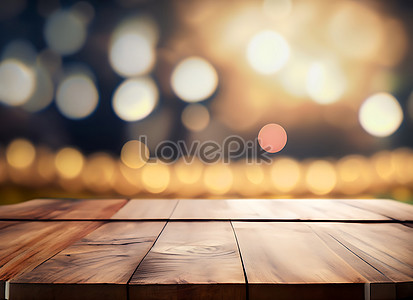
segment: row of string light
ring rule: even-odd
[[[355,196],[390,195],[399,200],[410,200],[413,181],[413,151],[405,147],[391,151],[381,151],[370,157],[358,155],[349,155],[337,160],[329,159],[310,159],[298,161],[290,157],[279,156],[269,164],[248,164],[242,160],[235,163],[206,165],[194,156],[189,164],[181,158],[173,164],[164,164],[160,162],[147,163],[137,158],[136,153],[142,145],[137,141],[131,141],[124,147],[120,159],[115,158],[104,152],[95,153],[87,157],[75,148],[66,147],[54,152],[46,147],[34,147],[28,140],[16,139],[5,150],[4,155],[0,155],[0,182],[35,188],[61,188],[70,193],[76,193],[88,191],[95,194],[135,196],[141,194],[181,197],[232,196],[237,195],[247,197],[262,196],[305,197],[314,195],[319,196]]]
[[[69,8],[57,10],[48,16],[44,29],[44,35],[48,48],[38,53],[27,40],[12,40],[3,50],[0,66],[0,101],[6,105],[19,107],[30,112],[36,112],[46,108],[54,101],[59,112],[69,119],[78,120],[89,117],[99,106],[99,88],[93,72],[85,63],[61,67],[63,57],[75,54],[83,47],[87,38],[89,24],[93,21],[94,9],[88,2],[79,2]],[[261,29],[248,36],[242,51],[243,61],[262,78],[275,79],[292,98],[308,99],[321,106],[332,105],[345,97],[353,84],[349,79],[349,75],[335,58],[327,55],[313,57],[292,45],[285,30]],[[101,182],[115,182],[120,184],[106,185],[109,190],[119,188],[120,194],[135,194],[143,190],[150,193],[172,193],[173,186],[180,187],[179,183],[173,185],[172,167],[160,164],[135,166],[124,159],[119,160],[101,152],[86,159],[76,148],[65,148],[55,154],[46,148],[33,149],[33,158],[22,167],[14,165],[9,158],[14,155],[22,161],[26,161],[17,149],[33,148],[29,142],[18,140],[8,146],[3,164],[8,166],[5,177],[16,183],[15,173],[40,164],[54,176],[69,190],[78,190],[82,187],[99,186]],[[113,70],[124,79],[113,92],[112,107],[116,116],[127,122],[139,121],[148,117],[157,106],[162,92],[152,77],[157,58],[157,47],[159,32],[156,21],[149,15],[138,14],[126,18],[114,28],[109,44],[108,59]],[[395,66],[402,58],[407,47],[407,39],[403,24],[396,19],[385,19],[366,6],[349,1],[340,1],[344,3],[335,15],[327,31],[332,44],[344,58],[358,62],[381,55],[381,64],[387,68]],[[286,158],[288,162],[299,166],[290,170],[298,170],[291,181],[275,176],[264,176],[271,166],[243,167],[249,175],[246,181],[251,191],[239,191],[240,195],[259,193],[257,187],[269,178],[278,178],[267,187],[275,187],[279,193],[310,193],[321,195],[335,192],[347,194],[341,188],[339,167],[343,161],[354,158],[353,168],[363,167],[371,173],[362,188],[354,188],[359,193],[366,192],[374,180],[373,173],[382,174],[374,165],[374,159],[349,156],[337,162],[326,160],[299,163],[291,158]],[[212,62],[201,56],[188,55],[177,62],[171,71],[169,84],[174,94],[183,101],[188,103],[181,116],[182,123],[190,132],[201,132],[206,129],[212,118],[211,109],[204,101],[213,95],[219,83],[219,72]],[[384,88],[370,94],[357,106],[358,120],[362,128],[371,135],[382,138],[392,135],[400,126],[404,118],[403,111],[397,99]],[[216,166],[192,167],[200,169],[196,184],[181,179],[181,184],[200,185],[198,192],[189,187],[180,193],[197,194],[207,193],[222,194],[231,193],[236,185],[236,163],[232,166]],[[291,16],[295,2],[288,0],[265,0],[260,5],[258,13],[278,22]],[[249,9],[249,13],[240,12],[238,18],[228,21],[228,31],[234,39],[237,35],[233,27],[254,15],[257,11]],[[95,160],[107,168],[98,173],[111,179],[104,180],[96,179],[96,183],[87,183],[97,176],[89,170]],[[390,175],[390,186],[411,183],[410,171],[401,172],[408,175],[405,182],[399,182],[399,175]],[[360,21],[362,30],[355,35],[350,20]],[[319,180],[321,185],[329,183],[329,187],[312,188],[311,180]],[[276,162],[286,162],[281,157],[273,163],[286,175],[289,171]],[[413,120],[413,97],[410,98],[408,113]],[[359,178],[364,171],[354,170],[358,175],[348,176]],[[384,47],[390,34],[393,43]],[[224,113],[223,121],[231,122],[231,118]],[[254,120],[254,110],[250,110],[250,120]],[[400,168],[393,166],[389,157],[389,168]],[[354,186],[363,181],[354,180]],[[84,183],[78,179],[88,177]],[[225,186],[216,189],[215,184]],[[120,178],[127,179],[120,183]]]

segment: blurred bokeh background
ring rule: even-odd
[[[413,201],[413,2],[401,0],[328,1],[322,0],[128,0],[106,1],[1,0],[0,6],[0,204],[17,202],[39,197],[271,197],[293,198],[314,197],[388,197],[404,201]],[[138,153],[154,153],[156,145],[165,140],[176,141],[183,140],[189,147],[193,141],[214,141],[220,144],[228,135],[236,134],[248,141],[256,140],[260,128],[269,123],[278,123],[287,131],[288,141],[282,152],[271,154],[272,164],[248,164],[242,157],[227,164],[208,165],[196,159],[189,165],[182,158],[171,164],[155,163],[145,164]],[[148,136],[145,145],[138,140],[141,135]]]

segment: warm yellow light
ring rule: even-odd
[[[307,77],[307,91],[311,99],[320,104],[329,104],[338,101],[343,95],[346,89],[347,85],[347,81],[344,75],[340,69],[336,66],[334,64],[322,62],[316,62],[311,65]]]
[[[129,167],[133,169],[137,169],[145,165],[149,158],[150,154],[148,147],[140,141],[136,140],[132,140],[125,143],[122,148],[121,153],[121,159],[124,164]]]
[[[403,187],[398,187],[393,189],[392,194],[392,198],[393,198],[400,201],[410,201],[411,197],[412,197],[412,193],[410,189],[408,187],[402,186]]]
[[[367,189],[371,182],[372,178],[372,171],[366,159],[361,156],[357,155],[351,155],[340,159],[337,163],[337,171],[340,182],[340,190],[345,194],[357,194],[362,192]]]
[[[159,162],[154,162],[152,163],[146,164],[142,170],[142,182],[146,190],[151,193],[159,193],[164,192],[167,188],[169,184],[170,180],[170,172],[169,168],[165,165]]]
[[[373,155],[371,159],[375,170],[380,179],[384,180],[385,181],[391,181],[391,180],[395,173],[395,167],[393,163],[392,162],[391,153],[388,151],[382,151]]]
[[[391,67],[395,66],[405,57],[409,44],[406,29],[404,24],[402,20],[389,18],[384,23],[384,37],[382,41],[379,54],[377,56],[378,62],[383,65]]]
[[[403,118],[403,113],[400,105],[395,97],[387,93],[377,93],[366,99],[361,106],[359,112],[359,120],[361,125],[365,131],[374,136],[381,137],[385,137],[391,135],[398,129],[402,122]]]
[[[55,165],[59,175],[65,178],[71,179],[77,177],[83,169],[84,161],[83,155],[76,149],[68,147],[62,149],[56,154],[55,161]]]
[[[115,174],[115,163],[112,157],[105,153],[100,153],[98,152],[89,157],[86,162],[82,174],[82,179],[84,183],[87,187],[93,191],[98,192],[105,192],[110,190],[112,181]]]
[[[158,41],[159,35],[159,31],[158,26],[155,20],[149,15],[145,15],[137,14],[138,15],[133,15],[123,20],[116,28],[111,37],[113,41],[122,36],[126,34],[136,34],[142,37],[150,43],[154,48]]]
[[[245,174],[248,180],[252,183],[256,185],[263,183],[264,179],[264,173],[261,165],[246,165],[245,170]]]
[[[118,193],[122,195],[129,196],[136,194],[140,191],[140,187],[137,186],[141,183],[136,180],[132,183],[128,180],[121,170],[122,167],[128,169],[130,168],[125,166],[121,163],[116,163],[115,166],[115,172],[113,178],[112,176],[111,185],[112,189]],[[130,169],[134,171],[136,171],[134,169]]]
[[[394,177],[398,183],[405,185],[412,181],[413,181],[413,152],[410,148],[400,148],[393,151],[391,155],[391,161],[395,172]]]
[[[310,69],[311,64],[310,59],[300,52],[296,52],[293,59],[290,59],[283,69],[278,73],[278,78],[281,83],[286,91],[290,94],[297,97],[302,97],[307,96],[307,89],[306,89],[308,73]]]
[[[280,20],[285,18],[289,16],[292,10],[292,1],[290,0],[264,0],[263,3],[263,11],[266,15],[275,20]]]
[[[263,74],[271,74],[275,73],[283,67],[287,62],[290,56],[290,47],[284,38],[279,34],[270,30],[265,30],[255,35],[250,41],[247,48],[247,57],[248,61],[254,70]]]
[[[52,181],[54,178],[56,173],[55,164],[55,155],[53,155],[49,149],[45,148],[41,148],[37,150],[36,161],[36,167],[37,171],[41,178],[48,181]]]
[[[35,88],[36,80],[33,70],[21,62],[17,60],[13,59],[8,59],[0,63],[0,101],[8,105],[16,106],[21,105],[28,101],[33,93]]]
[[[373,54],[374,54],[380,44],[382,37],[382,22],[376,13],[363,4],[351,1],[342,1],[337,7],[337,11],[332,16],[328,30],[330,37],[337,50],[352,58],[367,58]]]
[[[125,80],[115,91],[112,102],[112,106],[118,117],[126,121],[136,121],[146,118],[154,109],[158,100],[158,90],[156,85],[152,79],[148,77],[143,77],[139,78],[136,78]]]
[[[68,118],[73,119],[82,119],[87,117],[94,112],[98,104],[99,97],[98,92],[94,83],[88,76],[82,75],[72,75],[64,79],[59,85],[56,96],[56,103],[57,107],[62,114]]]
[[[4,182],[7,178],[8,174],[7,169],[6,163],[7,164],[5,160],[1,159],[0,162],[0,182]]]
[[[243,159],[233,163],[229,166],[233,175],[233,182],[230,190],[235,193],[248,198],[252,197],[256,197],[267,192],[269,190],[266,178],[265,170],[265,166],[258,164],[249,162]]]
[[[6,150],[6,158],[8,163],[13,167],[19,169],[23,169],[29,167],[33,162],[35,158],[36,152],[34,146],[30,142],[25,139],[16,139],[9,144]]]
[[[334,167],[330,162],[318,160],[311,163],[308,167],[305,178],[307,189],[308,187],[309,191],[317,195],[323,195],[327,194],[333,190],[336,184],[337,179],[336,174]]]
[[[212,165],[206,167],[204,173],[204,183],[207,188],[212,194],[216,194],[221,195],[227,193],[231,189],[233,182],[233,175],[230,168],[226,165],[220,164]]]
[[[199,132],[197,131],[202,131],[204,129],[208,126],[210,120],[210,116],[207,108],[204,106],[200,104],[191,104],[184,108],[181,116],[182,122],[186,128],[187,128],[192,131]]]
[[[297,185],[301,177],[301,171],[300,166],[298,162],[290,158],[285,158],[275,160],[271,168],[270,173],[272,182],[276,189],[284,193],[291,192]]]
[[[142,187],[141,182],[141,169],[133,169],[125,165],[123,162],[119,161],[117,165],[118,165],[120,172],[122,176],[129,184],[133,185],[137,193]]]
[[[171,85],[174,92],[179,98],[187,102],[196,102],[204,100],[211,96],[217,88],[218,82],[218,76],[214,67],[206,60],[200,57],[189,57],[180,62],[174,69],[171,78]]]
[[[176,164],[174,165],[174,169],[176,174],[178,178],[182,183],[189,184],[193,184],[199,181],[202,175],[203,169],[203,164],[195,157],[190,157],[187,156],[180,158]]]

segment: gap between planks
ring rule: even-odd
[[[149,249],[137,265],[135,269],[128,280],[126,284],[126,291],[127,299],[130,299],[129,290],[129,285],[134,275],[137,271],[139,267],[144,260],[145,258],[150,252],[156,243],[159,238],[166,227],[168,223],[168,221],[166,221],[163,227],[154,241]],[[175,209],[176,205],[174,208]],[[172,212],[171,215],[173,212],[172,210]]]
[[[236,242],[239,255],[240,258],[244,276],[246,293],[246,300],[249,300],[249,288],[248,279],[244,262],[241,252],[239,243],[237,235],[232,222],[231,220],[230,223],[235,239]]]

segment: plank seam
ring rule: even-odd
[[[127,298],[128,300],[130,299],[129,290],[129,286],[131,279],[132,281],[133,276],[137,271],[139,267],[146,257],[150,252],[163,232],[166,227],[168,223],[168,221],[166,221],[163,227],[154,241],[150,248],[146,253],[138,264],[134,271],[129,279],[126,284],[126,292]]]
[[[364,294],[365,300],[370,300],[371,298],[371,282],[370,282],[362,275],[349,263],[328,245],[316,230],[310,226],[310,229],[318,236],[321,241],[339,257],[342,259],[353,269],[361,276],[367,280],[364,284]],[[327,232],[325,233],[329,236],[348,251],[364,262],[375,270],[389,280],[389,282],[395,282],[391,279],[378,269],[364,259],[353,251],[348,247],[336,238],[331,234]]]
[[[347,201],[340,201],[340,202],[345,204],[346,205],[356,208],[360,209],[373,213],[381,215],[388,218],[393,221],[403,222],[401,221],[403,220],[396,219],[392,217],[377,211],[375,211],[371,209],[364,207],[363,208],[352,204]],[[408,222],[413,221],[411,220],[407,220]]]
[[[233,225],[232,221],[230,221],[231,227],[233,231],[237,246],[241,262],[242,265],[245,282],[246,294],[246,300],[249,300],[249,287],[248,280],[244,263],[240,248],[240,247],[236,233],[234,228]]]
[[[123,199],[127,201],[120,207],[119,208],[119,209],[114,212],[110,217],[112,217],[118,212],[125,206],[129,203],[131,199],[129,198],[127,198]]]
[[[404,226],[411,228],[413,228],[413,223],[404,222],[400,223]]]
[[[168,220],[171,218],[176,209],[176,208],[178,205],[180,201],[181,200],[177,200],[177,201],[168,218]]]
[[[389,279],[389,281],[393,282],[394,281],[389,278],[382,272],[367,261],[364,259],[359,255],[353,251],[348,247],[329,233],[326,233],[330,236],[345,248],[352,253],[361,260],[363,261],[377,271],[385,277]]]

